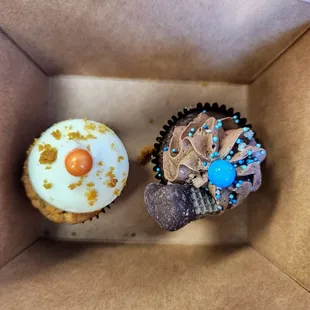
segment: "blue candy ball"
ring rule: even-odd
[[[217,186],[223,188],[225,188],[231,185],[234,181],[236,176],[236,172],[234,166],[229,162],[225,160],[220,159],[213,161],[210,165],[208,171],[208,177],[210,181],[211,182]]]

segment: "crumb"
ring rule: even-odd
[[[84,136],[78,131],[74,132],[72,132],[68,133],[68,136],[70,140],[81,140],[96,139],[96,137],[95,136],[91,134],[86,134],[88,135]]]
[[[77,183],[73,183],[68,186],[68,187],[70,190],[74,190],[76,187],[81,186],[83,181],[83,177],[81,177],[79,181]]]
[[[121,181],[122,185],[122,190],[126,185],[127,179],[125,178]]]
[[[204,87],[208,86],[209,83],[204,81],[199,84]]]
[[[111,145],[112,150],[115,150],[115,144],[113,142]]]
[[[94,123],[90,122],[85,121],[87,122],[86,123],[84,127],[85,130],[95,130],[96,129],[96,125]]]
[[[98,127],[98,131],[101,133],[104,133],[110,131],[110,130],[106,125],[102,124],[101,123]]]
[[[136,236],[136,233],[132,233],[131,236],[134,237]]]
[[[148,163],[151,159],[151,155],[152,155],[155,149],[154,150],[154,146],[147,146],[143,148],[142,148],[138,157],[137,158],[138,163],[142,165],[144,165]]]
[[[119,156],[118,158],[118,162],[120,162],[125,159],[124,158],[123,156]]]
[[[40,164],[51,164],[56,161],[58,152],[56,148],[51,146],[50,144],[47,144],[43,145],[38,145],[39,151],[43,151],[40,156],[39,161]]]
[[[59,129],[58,129],[54,131],[50,134],[57,140],[60,140],[61,138],[61,131],[60,133]]]
[[[89,190],[86,194],[85,194],[87,198],[88,202],[90,206],[93,206],[94,204],[97,200],[97,191],[94,189]]]
[[[99,177],[102,172],[103,171],[99,170],[96,172],[96,176]]]
[[[44,181],[43,187],[44,185],[45,189],[49,190],[50,189],[51,189],[53,185],[51,184],[53,183],[49,183],[46,178]]]
[[[120,194],[120,190],[119,189],[115,189],[113,193],[115,194],[113,195],[119,196]]]
[[[96,185],[92,182],[90,182],[86,184],[87,186],[88,187],[92,187]]]
[[[108,173],[107,172],[106,176],[109,177],[109,181],[107,183],[108,187],[115,187],[118,181],[115,177],[115,176],[113,172],[114,171],[114,167],[110,167],[110,169]]]
[[[155,121],[151,118],[149,121],[150,124],[153,124],[154,122]]]
[[[91,150],[91,147],[88,143],[87,148],[87,149],[90,153]]]
[[[126,177],[126,173],[124,172],[121,174]]]
[[[53,167],[49,166],[48,166],[44,169],[47,170],[49,170]]]
[[[101,160],[98,164],[99,166],[103,166],[103,162]]]

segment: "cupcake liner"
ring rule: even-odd
[[[163,126],[163,130],[159,131],[159,135],[156,139],[157,143],[154,144],[154,150],[151,162],[154,164],[153,171],[156,172],[155,178],[160,181],[161,184],[167,184],[167,181],[164,177],[162,164],[160,159],[162,154],[164,145],[169,141],[172,135],[174,128],[179,125],[186,125],[192,121],[197,115],[205,110],[211,114],[214,114],[214,117],[218,113],[228,117],[238,116],[236,117],[239,119],[238,128],[247,127],[252,128],[252,124],[247,124],[247,118],[241,118],[241,114],[238,112],[234,112],[234,108],[229,108],[227,109],[226,105],[220,105],[216,102],[212,104],[208,103],[203,104],[199,103],[194,107],[185,108],[181,111],[174,115],[168,120],[166,125]],[[191,118],[187,117],[190,115],[194,116]]]

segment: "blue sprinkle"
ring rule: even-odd
[[[233,204],[233,203],[230,199],[229,204]]]
[[[232,201],[235,205],[237,202],[237,200],[235,199]]]
[[[237,119],[238,117],[239,116],[235,115],[234,114],[233,119]]]
[[[255,157],[254,160],[256,163],[258,160],[258,158]]]
[[[176,153],[177,151],[174,147],[172,150],[173,153]]]
[[[205,110],[203,110],[202,113],[204,113],[204,114],[208,112]]]
[[[209,185],[213,185],[212,181],[208,182],[211,184]]]
[[[214,154],[212,152],[210,155],[211,158],[214,158]]]
[[[243,141],[241,139],[237,139],[236,142],[236,144],[239,144]]]
[[[207,166],[207,162],[205,161],[201,164],[203,164],[203,166]]]
[[[220,193],[221,193],[219,189],[217,189],[215,193],[218,195],[220,195]]]
[[[257,148],[261,148],[261,144],[257,143],[256,146]]]
[[[246,132],[250,129],[248,127],[244,127],[243,130],[245,132]]]
[[[221,121],[220,124],[219,122],[217,126],[222,127],[223,125]]]
[[[219,125],[215,125],[215,129],[219,130],[218,129],[221,127]]]
[[[234,197],[233,193],[232,195],[231,193],[229,196],[230,199],[233,199]]]
[[[247,166],[246,165],[242,165],[241,168],[244,170],[246,170]]]
[[[248,178],[247,181],[250,182],[252,181]]]
[[[229,155],[225,158],[228,160],[232,159],[231,158],[231,156]]]
[[[158,172],[161,170],[158,166],[156,169],[157,173]]]
[[[188,133],[188,135],[189,137],[193,137],[193,133],[189,132],[191,133]]]
[[[233,155],[235,153],[232,151],[230,151],[229,154]]]
[[[242,185],[238,183],[236,185],[237,189],[238,188]]]
[[[235,169],[237,166],[237,164],[234,164]]]
[[[213,142],[217,142],[218,141],[218,137],[214,136],[216,137],[213,137],[212,141],[213,139]]]
[[[195,128],[191,128],[190,130],[191,132],[195,132]]]
[[[217,157],[219,156],[219,153],[218,152],[214,152],[214,156]]]
[[[241,166],[244,162],[244,160],[239,160],[238,164],[239,163]]]
[[[241,180],[239,180],[238,183],[241,184],[244,182]]]
[[[203,129],[208,129],[208,127],[205,123],[203,126]]]
[[[158,177],[161,177],[162,176],[160,172],[158,175]]]
[[[223,209],[223,207],[221,206],[216,207],[218,208],[218,210],[222,211]]]
[[[217,119],[217,122],[220,123],[222,122],[221,119]]]
[[[205,191],[209,191],[209,189],[207,188],[205,188]]]
[[[265,151],[263,150],[260,152],[263,156],[265,153]]]
[[[239,120],[237,119],[234,121],[237,125],[239,122]]]
[[[250,149],[247,154],[248,154],[250,157],[253,153]]]
[[[220,195],[216,195],[216,199],[220,199],[221,196]]]
[[[246,161],[248,162],[246,163],[250,164],[254,162],[254,160],[250,159]]]
[[[168,151],[168,147],[166,145],[163,149],[164,151]]]

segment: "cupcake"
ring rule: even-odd
[[[156,177],[161,183],[152,183],[147,186],[144,194],[145,204],[149,213],[162,228],[169,231],[173,231],[179,229],[192,221],[204,216],[220,214],[241,204],[251,192],[255,191],[261,186],[261,170],[260,165],[266,156],[266,152],[258,142],[250,125],[246,125],[246,119],[240,117],[240,113],[234,113],[233,109],[227,109],[223,106],[204,104],[198,104],[196,108],[187,109],[172,118],[164,127],[164,131],[160,132],[161,136],[157,138],[156,150],[153,161],[155,165],[154,169],[157,173]]]
[[[74,224],[83,222],[97,216],[118,197],[126,184],[129,167],[127,152],[122,142],[112,130],[105,125],[97,122],[80,119],[73,119],[57,123],[45,131],[33,144],[28,151],[22,178],[26,192],[32,203],[42,214],[53,222]]]

